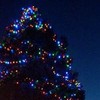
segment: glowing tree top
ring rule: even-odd
[[[12,24],[8,27],[6,27],[6,32],[7,34],[0,44],[0,83],[1,87],[8,85],[20,86],[21,87],[26,86],[32,89],[33,90],[33,94],[35,93],[32,98],[32,100],[40,100],[41,99],[36,99],[39,95],[42,100],[84,100],[84,92],[81,85],[77,80],[77,76],[78,74],[72,70],[71,65],[72,60],[67,53],[67,45],[66,41],[62,38],[58,39],[51,26],[41,18],[41,14],[37,11],[39,10],[33,6],[26,9],[22,8],[23,12],[21,17],[20,20],[17,20]]]

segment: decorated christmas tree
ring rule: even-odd
[[[67,41],[63,38],[58,38],[56,33],[55,35],[51,25],[41,18],[41,15],[36,7],[33,6],[26,9],[22,8],[23,12],[21,18],[18,20],[14,21],[14,23],[7,27],[6,28],[6,34],[3,38],[0,44],[0,100],[85,100],[84,97],[84,90],[82,89],[82,85],[79,83],[77,79],[78,73],[73,71],[71,66],[72,60],[68,54],[68,48]]]

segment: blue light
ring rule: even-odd
[[[32,88],[34,85],[35,84],[31,84]]]
[[[1,77],[2,78],[3,78],[2,74]]]
[[[60,76],[61,75],[57,73],[56,76]]]
[[[18,28],[18,25],[15,25],[16,28]]]
[[[1,44],[0,46],[0,50],[2,48]]]
[[[81,86],[81,84],[79,82],[77,86],[79,89]]]
[[[65,73],[68,75],[68,72]]]
[[[7,74],[10,72],[6,71],[6,75]]]
[[[65,76],[65,80],[68,80],[68,76]]]
[[[18,25],[16,24],[13,25],[15,26],[13,27],[18,28]]]
[[[48,81],[47,77],[45,80]]]
[[[58,85],[56,85],[56,88],[58,88]]]
[[[51,56],[51,53],[49,53],[49,56]]]
[[[26,44],[26,42],[23,43]]]
[[[69,87],[73,86],[71,85],[73,84],[68,84]]]
[[[57,44],[60,44],[60,41],[58,41]]]
[[[18,22],[18,20],[15,21]]]
[[[9,64],[9,62],[7,61],[5,61],[5,64]]]
[[[73,68],[70,66],[69,69],[70,70]]]
[[[72,97],[75,95],[71,94],[71,98]]]
[[[11,49],[11,53],[14,53],[14,51],[15,50]]]
[[[49,91],[50,94],[53,94],[51,93],[53,92]]]
[[[60,57],[62,56],[58,56],[58,59],[62,58]]]
[[[37,18],[37,22],[39,19],[40,18]]]
[[[51,26],[48,28],[52,29],[52,26]]]
[[[54,60],[54,64],[55,63],[58,61]]]
[[[28,10],[32,10],[29,6]]]
[[[27,62],[25,61],[27,60],[22,60],[23,63]]]
[[[25,8],[22,8],[22,10],[25,10]]]

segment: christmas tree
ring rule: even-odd
[[[71,67],[72,60],[68,54],[67,55],[68,49],[66,48],[68,48],[66,40],[63,38],[59,39],[55,33],[54,32],[51,26],[46,21],[41,18],[41,15],[36,7],[33,6],[26,9],[22,8],[23,12],[21,18],[18,20],[14,21],[14,23],[7,27],[6,28],[6,34],[0,44],[0,100],[85,100],[84,97],[84,90],[82,89],[82,85],[79,83],[77,79],[78,73],[73,71]]]

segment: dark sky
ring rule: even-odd
[[[26,7],[34,5],[38,7],[43,16],[43,18],[47,19],[47,20],[53,27],[56,33],[59,35],[63,34],[63,35],[67,36],[69,44],[69,50],[70,54],[73,58],[74,59],[73,64],[73,69],[79,72],[79,79],[80,81],[83,85],[85,90],[86,90],[86,100],[100,100],[100,1],[98,0],[0,0],[0,35],[4,34],[4,27],[10,25],[8,24],[13,23],[14,20],[19,18],[21,13],[21,9],[22,7]]]

